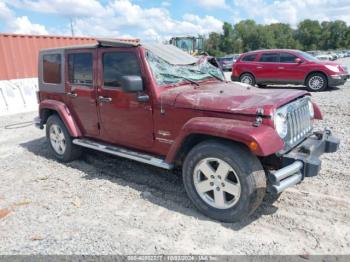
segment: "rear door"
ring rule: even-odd
[[[258,59],[258,60],[257,64],[256,62],[255,75],[257,82],[275,82],[277,79],[277,74],[278,70],[277,70],[279,59],[279,53],[277,52],[265,52],[267,53],[262,53]]]
[[[99,134],[97,109],[96,100],[96,75],[94,74],[96,67],[97,53],[96,49],[80,49],[78,50],[70,50],[66,52],[65,66],[66,84],[65,86],[66,90],[66,102],[73,116],[84,136],[97,137]]]
[[[144,101],[138,101],[139,96],[147,93],[147,86],[143,92],[124,92],[121,76],[143,76],[140,56],[137,48],[102,48],[98,50],[99,64],[99,73],[100,85],[98,91],[98,104],[101,127],[101,139],[105,140],[112,143],[141,149],[151,147],[154,141],[153,130],[153,116],[152,112],[151,99]]]
[[[280,59],[279,64],[277,68],[278,69],[277,78],[278,78],[280,82],[293,83],[303,83],[304,78],[305,76],[304,63],[296,63],[295,59],[299,57],[291,53],[285,52],[281,52],[280,55]]]

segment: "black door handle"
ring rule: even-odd
[[[100,96],[98,98],[98,102],[103,103],[108,103],[112,102],[112,98],[108,97]]]
[[[75,93],[70,92],[66,93],[66,95],[72,98],[78,97],[77,96],[77,94]]]

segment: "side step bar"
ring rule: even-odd
[[[162,159],[153,157],[153,156],[145,154],[143,154],[127,149],[106,144],[97,142],[92,140],[84,139],[74,139],[72,142],[77,145],[88,148],[100,151],[121,157],[133,160],[151,165],[165,169],[169,170],[173,168],[173,165],[171,165],[167,163]]]

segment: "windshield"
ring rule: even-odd
[[[182,82],[195,82],[203,80],[210,78],[216,78],[223,81],[225,79],[223,74],[221,70],[211,64],[205,59],[201,62],[197,64],[185,65],[174,65],[167,62],[161,58],[148,51],[147,54],[147,59],[149,63],[153,73],[158,85],[162,86],[176,84]]]
[[[318,61],[318,59],[314,56],[305,52],[299,51],[298,52],[299,56],[300,55],[307,60],[312,61]]]

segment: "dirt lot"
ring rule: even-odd
[[[180,175],[152,167],[94,152],[87,151],[83,159],[69,164],[61,164],[53,159],[44,137],[44,132],[36,129],[31,124],[11,125],[20,122],[31,121],[35,113],[0,118],[0,254],[190,254],[350,254],[350,81],[346,86],[326,92],[313,94],[314,99],[320,106],[325,115],[322,125],[331,127],[342,140],[341,150],[334,154],[323,156],[323,167],[319,176],[307,179],[301,184],[284,192],[281,198],[273,204],[265,202],[249,220],[234,224],[224,224],[208,219],[195,210],[187,198],[182,185]]]

